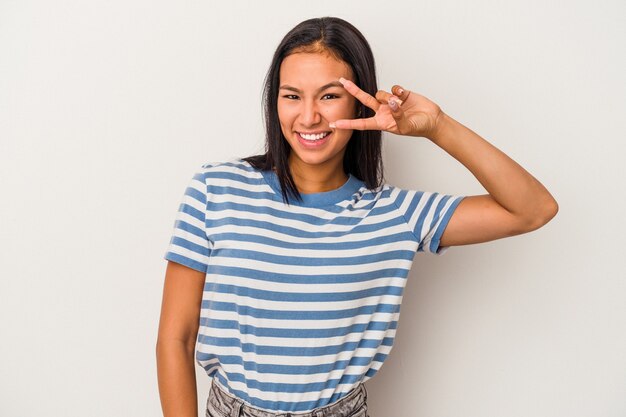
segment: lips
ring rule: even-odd
[[[320,131],[316,132],[295,132],[299,142],[306,148],[317,148],[323,146],[332,136],[333,131]]]

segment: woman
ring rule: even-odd
[[[531,231],[547,223],[558,212],[555,200],[539,182],[505,154],[443,112],[435,103],[415,92],[396,85],[389,91],[377,91],[373,57],[367,41],[353,25],[335,17],[303,21],[288,33],[277,48],[265,82],[266,154],[224,163],[206,164],[196,173],[186,191],[166,257],[167,267],[157,350],[160,395],[164,416],[197,416],[194,358],[213,380],[205,414],[214,417],[245,415],[259,417],[293,413],[306,416],[367,416],[366,394],[363,383],[375,374],[391,350],[398,321],[403,289],[415,252],[443,253],[447,247],[488,241]],[[489,193],[465,197],[399,189],[382,182],[381,131],[427,138],[467,167]]]

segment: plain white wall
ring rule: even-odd
[[[622,1],[413,1],[221,2],[0,0],[0,338],[0,416],[160,416],[154,352],[165,264],[163,257],[186,182],[202,163],[249,155],[262,150],[261,84],[273,51],[286,31],[305,18],[332,15],[350,20],[368,37],[377,59],[380,88],[400,83],[433,99],[448,113],[505,151],[546,185],[561,205],[554,221],[535,233],[480,245],[453,248],[442,257],[417,256],[405,295],[397,340],[388,362],[369,384],[371,417],[502,417],[623,417],[626,413],[625,200],[624,173],[626,94],[626,4]],[[425,139],[388,136],[384,147],[388,182],[405,187],[459,194],[484,193],[480,185],[461,165]],[[201,416],[209,381],[198,367]]]

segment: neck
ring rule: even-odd
[[[331,191],[339,188],[347,182],[348,176],[343,170],[343,161],[341,160],[337,163],[330,163],[331,161],[327,163],[316,165],[310,165],[298,160],[294,160],[294,158],[290,158],[289,162],[291,174],[295,183],[296,187],[300,193],[307,194]]]

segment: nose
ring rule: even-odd
[[[312,100],[303,102],[302,111],[300,117],[302,125],[307,126],[313,126],[321,122],[321,115],[318,108],[316,101]]]

